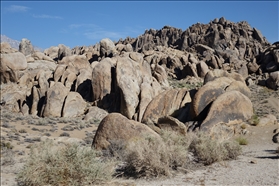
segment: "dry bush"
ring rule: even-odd
[[[77,144],[61,144],[57,145],[51,140],[47,140],[31,147],[31,152],[24,167],[20,171],[17,178],[19,185],[26,185],[30,186],[41,185],[81,185],[98,184],[103,183],[110,180],[113,173],[114,169],[115,162],[111,160],[106,160],[102,158],[98,152],[88,147],[82,147]]]
[[[148,137],[144,139],[134,139],[130,142],[128,144],[122,141],[114,141],[108,149],[108,154],[116,157],[125,163],[122,170],[126,176],[131,176],[137,178],[144,178],[167,177],[172,175],[172,171],[176,170],[180,167],[186,167],[186,165],[189,161],[188,154],[188,149],[191,139],[174,131],[162,131],[161,135],[162,139],[152,138]]]
[[[169,155],[169,162],[170,166],[172,169],[176,169],[179,167],[185,167],[188,162],[189,162],[188,155],[188,148],[191,142],[193,135],[192,133],[188,133],[186,136],[174,131],[163,130],[161,134],[161,136],[167,148],[167,152]]]
[[[151,138],[147,138],[145,139],[135,139],[127,144],[127,146],[122,154],[122,158],[125,163],[124,168],[123,166],[124,175],[133,177],[138,178],[151,178],[163,176],[171,176],[170,169],[169,154],[167,151],[166,145],[157,139]]]
[[[210,136],[203,133],[198,133],[196,137],[191,143],[189,147],[189,151],[191,151],[194,155],[196,157],[197,161],[202,163],[205,165],[209,165],[215,162],[232,159],[236,159],[238,155],[240,155],[242,150],[238,144],[233,142],[221,141],[220,140],[211,138]]]

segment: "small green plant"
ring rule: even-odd
[[[245,138],[241,136],[240,135],[237,139],[236,137],[236,141],[240,144],[238,145],[247,145],[248,144],[248,140]]]
[[[31,147],[31,151],[30,155],[27,159],[26,163],[23,167],[19,172],[17,176],[17,180],[20,185],[27,185],[31,186],[42,185],[90,185],[101,184],[110,181],[114,173],[115,161],[102,158],[101,153],[94,150],[89,147],[83,147],[76,144],[61,144],[57,145],[51,140],[47,140]]]
[[[257,114],[253,114],[251,118],[249,119],[249,123],[252,125],[257,126],[259,124],[259,120],[260,120]]]

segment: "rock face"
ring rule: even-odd
[[[246,84],[241,81],[237,81],[230,76],[226,77],[227,76],[221,77],[211,78],[210,77],[211,81],[209,81],[208,74],[205,76],[205,80],[208,81],[207,83],[198,90],[193,99],[192,106],[192,117],[197,119],[198,120],[203,120],[206,116],[208,112],[208,109],[213,101],[215,100],[221,95],[226,92],[236,90],[240,92],[249,97],[250,97],[250,91]]]
[[[62,113],[63,106],[65,99],[69,92],[69,89],[64,86],[61,82],[57,82],[47,90],[45,103],[44,105],[42,117],[61,117]]]
[[[133,140],[137,139],[138,140],[143,139],[146,137],[152,137],[160,139],[160,136],[152,130],[147,126],[141,123],[131,120],[128,119],[122,115],[118,113],[111,113],[103,119],[99,125],[95,136],[93,140],[92,147],[96,148],[97,149],[107,149],[110,144],[116,141],[121,140],[124,144],[130,142],[128,141]]]
[[[104,110],[97,107],[98,106],[92,106],[94,107],[90,107],[84,118],[84,120],[89,121],[87,120],[93,119],[97,121],[102,121],[108,114],[108,112]]]
[[[47,56],[48,56],[52,59],[56,61],[58,60],[58,55],[59,47],[57,46],[53,46],[49,48],[44,50],[44,54]]]
[[[248,97],[238,91],[233,90],[235,91],[228,91],[221,95],[214,101],[213,102],[205,119],[201,124],[200,129],[204,131],[209,131],[213,130],[214,126],[215,126],[221,123],[237,123],[250,119],[253,114],[253,107],[252,103]]]
[[[151,127],[155,130],[157,131],[159,130],[156,126],[158,122],[158,119],[167,116],[172,116],[178,119],[184,123],[187,119],[191,101],[192,101],[190,92],[186,89],[170,89],[172,90],[167,90],[163,92],[154,98],[148,105],[145,111],[142,119],[142,123],[144,123]]]
[[[1,62],[0,67],[1,77],[1,81],[2,83],[13,82],[17,82],[19,77],[18,76],[19,71],[25,70],[27,67],[27,63],[26,58],[22,53],[18,52],[13,52],[15,53],[2,54],[1,52]]]
[[[106,57],[112,57],[116,51],[115,45],[110,39],[106,38],[104,40],[103,38],[100,42],[100,55]]]
[[[59,48],[58,51],[58,60],[62,60],[64,57],[69,56],[71,55],[71,51],[70,48],[62,44],[59,44],[58,47]]]
[[[127,58],[119,58],[117,62],[116,72],[117,84],[120,90],[121,102],[120,109],[122,114],[130,119],[132,119],[133,115],[135,114],[137,105],[139,104],[139,100],[138,97],[140,93],[140,85],[142,82],[142,76],[139,63],[138,63],[130,58],[126,57]]]
[[[113,71],[115,71],[115,67],[112,60],[110,58],[106,58],[97,63],[97,64],[94,68],[92,74],[92,81],[93,97],[93,101],[97,101],[98,102],[98,106],[104,108],[104,109],[108,109],[111,104],[110,102],[112,98],[110,98],[110,94],[112,90],[113,86],[112,82],[114,77],[112,77]]]
[[[30,55],[34,53],[34,49],[31,43],[31,41],[25,38],[23,38],[20,43],[19,46],[19,52],[23,53],[25,56]]]
[[[66,98],[65,101],[62,113],[62,117],[76,117],[84,114],[86,107],[86,103],[83,99],[79,93],[75,92],[69,92],[69,93]]]

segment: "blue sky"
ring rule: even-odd
[[[246,21],[253,27],[259,29],[266,38],[272,43],[279,40],[278,37],[279,29],[278,22],[278,12],[279,6],[277,1],[245,1],[247,2],[239,1],[167,1],[57,1],[1,1],[1,33],[13,39],[20,40],[23,38],[29,39],[33,45],[43,48],[47,48],[60,44],[64,44],[72,48],[76,46],[87,46],[95,44],[105,37],[118,42],[119,38],[136,37],[144,33],[145,30],[153,28],[158,30],[166,25],[171,26],[185,30],[190,26],[198,22],[206,24],[215,18],[225,17],[228,20],[235,22]]]

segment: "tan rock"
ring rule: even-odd
[[[110,144],[116,141],[121,141],[125,144],[132,140],[142,140],[146,138],[147,137],[153,137],[156,139],[160,140],[160,136],[147,126],[141,123],[137,122],[136,121],[127,119],[126,117],[118,113],[111,113],[104,118],[99,125],[94,138],[93,140],[92,147],[96,148],[97,149],[107,149]]]
[[[86,103],[83,99],[79,93],[75,92],[69,92],[65,100],[65,101],[62,113],[62,117],[76,117],[81,115],[84,114],[86,107]]]

